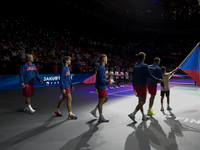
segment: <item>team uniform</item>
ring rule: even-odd
[[[95,87],[98,91],[98,93],[99,99],[104,98],[106,98],[107,94],[106,88],[110,83],[111,82],[107,81],[105,73],[105,68],[102,64],[98,67],[97,71],[96,80]]]
[[[111,83],[106,79],[105,70],[105,68],[103,64],[100,64],[97,70],[96,79],[95,87],[98,91],[99,102],[103,102],[104,100],[108,100],[106,87]],[[98,108],[99,110],[99,118],[98,122],[109,122],[109,120],[105,118],[104,117],[102,113],[102,108],[100,112],[100,105],[98,102],[98,104],[95,108],[95,109],[90,112],[96,119],[97,117],[96,112]]]
[[[36,78],[39,82],[41,79],[39,76],[36,66],[32,63],[32,65],[30,65],[27,61],[22,67],[20,71],[20,83],[24,83],[26,85],[23,88],[23,96],[26,97],[33,97],[34,93],[34,85],[36,82]]]
[[[148,78],[149,78],[156,81],[157,83],[159,80],[159,79],[153,76],[150,71],[148,65],[143,62],[140,61],[136,63],[133,68],[133,85],[136,96],[142,97],[146,97],[147,95],[147,82]]]
[[[66,99],[66,95],[69,94],[71,94],[70,89],[71,87],[72,89],[73,85],[71,79],[70,71],[69,67],[65,66],[63,66],[60,72],[60,86],[61,92],[64,90],[67,92],[64,94],[62,92],[62,99],[61,99],[62,101]],[[68,119],[77,119],[78,117],[71,112],[69,112]],[[62,116],[62,115],[59,110],[56,111],[55,109],[54,114],[58,116]]]
[[[114,72],[112,71],[109,72],[110,81],[113,82],[114,82]],[[113,90],[114,89],[113,86],[110,86],[110,90]]]
[[[154,80],[150,78],[148,78],[148,86],[149,94],[153,95],[154,97],[156,95],[157,91],[157,81]],[[157,65],[153,64],[149,66],[150,71],[152,75],[153,75],[157,78],[162,79],[162,71],[160,67]],[[165,86],[164,85],[162,81],[161,86]]]
[[[63,66],[60,72],[60,86],[61,92],[65,89],[66,90],[66,94],[70,94],[70,88],[74,87],[73,86],[71,79],[71,77],[69,67]],[[63,101],[66,97],[66,96],[64,93],[62,99]]]

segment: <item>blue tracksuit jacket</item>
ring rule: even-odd
[[[136,63],[133,68],[133,87],[138,86],[147,86],[147,82],[148,78],[152,78],[151,79],[156,81],[157,83],[159,80],[159,79],[155,77],[150,73],[149,66],[143,62],[140,61]]]
[[[101,64],[100,64],[97,70],[96,78],[96,82],[95,87],[97,89],[106,89],[107,85],[111,84],[109,83],[111,82],[107,81],[105,73],[105,67]]]
[[[152,64],[153,65],[149,65],[149,67],[151,74],[155,76],[156,78],[163,79],[162,75],[162,71],[160,67],[158,65]],[[154,80],[150,78],[148,78],[148,84],[151,85],[157,86],[157,81]],[[162,81],[161,86],[165,87],[164,86],[164,83]]]
[[[73,86],[71,79],[71,77],[69,67],[63,66],[60,72],[60,87],[62,90],[66,88],[72,88]]]
[[[42,79],[40,78],[36,67],[32,62],[32,65],[30,65],[27,61],[22,67],[20,71],[19,78],[20,76],[20,83],[29,84],[34,84],[36,83],[36,79],[39,81]]]

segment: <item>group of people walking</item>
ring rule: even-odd
[[[135,117],[136,113],[140,110],[142,114],[142,120],[148,120],[149,118],[144,114],[143,105],[145,104],[147,95],[147,88],[151,96],[149,102],[149,107],[147,111],[147,116],[155,115],[152,109],[156,93],[157,93],[157,83],[161,83],[162,88],[161,89],[161,111],[164,111],[163,105],[163,101],[165,94],[167,98],[167,110],[171,110],[171,107],[169,105],[169,97],[170,93],[169,78],[180,68],[177,68],[171,72],[166,73],[166,67],[159,67],[160,62],[160,58],[156,57],[153,64],[149,66],[144,63],[146,54],[141,51],[138,55],[138,62],[134,65],[133,70],[133,87],[135,94],[138,98],[138,103],[133,112],[128,115],[133,122],[136,123]],[[107,61],[107,54],[100,54],[100,64],[97,69],[96,76],[96,81],[95,88],[97,89],[99,101],[92,111],[90,113],[96,118],[100,118],[97,120],[100,122],[109,122],[109,119],[105,118],[103,114],[103,105],[108,101],[107,86],[113,87],[113,83],[116,83],[116,88],[119,88],[119,81],[125,78],[126,83],[126,87],[129,78],[128,75],[130,73],[126,70],[125,74],[122,69],[120,73],[119,70],[113,71],[108,72],[108,68],[105,68]],[[22,67],[20,71],[20,81],[23,91],[23,96],[26,97],[25,101],[25,105],[23,110],[33,114],[35,111],[31,106],[31,97],[33,97],[34,91],[34,85],[36,82],[36,78],[42,85],[43,83],[39,75],[35,65],[33,63],[34,60],[33,55],[28,55],[28,60]],[[57,107],[53,113],[58,116],[62,116],[60,110],[65,101],[67,102],[67,108],[69,113],[68,118],[71,119],[77,119],[78,117],[72,113],[72,103],[71,91],[75,91],[74,90],[70,74],[69,66],[71,62],[71,57],[66,55],[63,59],[63,66],[60,72],[60,87],[62,94],[62,98],[59,102]],[[97,115],[97,109],[99,112],[99,117]]]

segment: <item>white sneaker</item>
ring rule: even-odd
[[[97,117],[96,112],[93,110],[90,112],[96,119]]]
[[[109,122],[109,119],[105,118],[104,117],[103,115],[101,118],[100,116],[98,122]]]
[[[114,88],[119,89],[119,87],[117,86]]]
[[[28,110],[30,114],[36,113],[34,112],[37,110],[32,109],[30,109]]]

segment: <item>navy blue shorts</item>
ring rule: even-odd
[[[166,95],[167,98],[170,94],[170,91],[169,90],[167,91],[161,91],[161,95],[159,96],[163,96]]]

